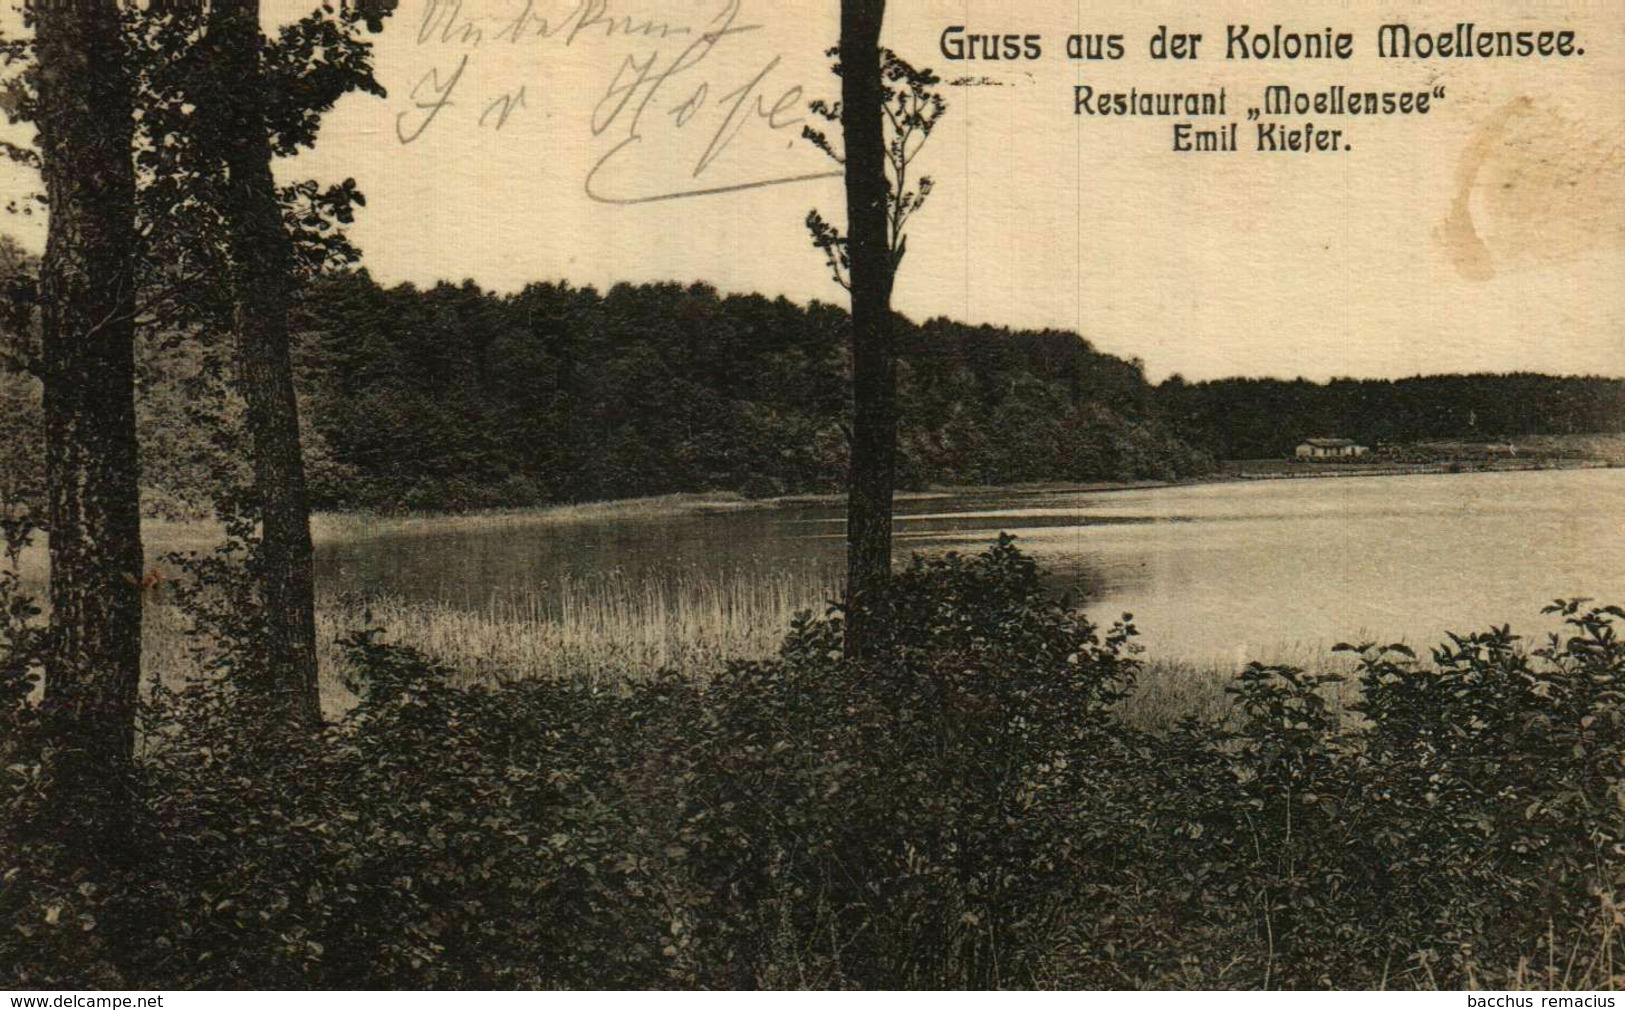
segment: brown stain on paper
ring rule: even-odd
[[[1625,206],[1618,197],[1625,188],[1625,149],[1619,139],[1599,135],[1595,128],[1538,107],[1527,95],[1507,103],[1485,121],[1464,150],[1456,168],[1456,189],[1449,213],[1434,232],[1462,276],[1470,280],[1487,282],[1501,270],[1537,269],[1565,262],[1591,251],[1625,246]]]

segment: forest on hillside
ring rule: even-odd
[[[607,291],[537,282],[514,294],[487,293],[472,281],[386,288],[361,269],[319,277],[302,292],[293,321],[313,505],[324,509],[451,510],[713,490],[759,495],[840,490],[847,469],[850,401],[848,315],[840,306],[720,293],[706,284],[618,284]],[[1304,437],[1342,434],[1373,446],[1436,439],[1510,439],[1527,435],[1625,431],[1625,380],[1526,374],[1430,376],[1393,380],[1234,379],[1149,383],[1140,362],[1111,356],[1073,332],[1016,330],[937,318],[899,328],[900,485],[1186,479],[1210,471],[1218,460],[1284,457]],[[139,351],[142,456],[149,509],[174,515],[207,511],[213,495],[245,478],[225,347],[147,333]],[[0,494],[27,497],[40,474],[37,382],[0,375],[0,425],[5,433]]]
[[[847,469],[850,388],[847,310],[821,302],[803,306],[758,295],[723,295],[703,284],[619,284],[606,291],[540,282],[508,296],[485,292],[474,283],[381,287],[364,270],[325,277],[304,292],[294,319],[313,505],[325,509],[448,510],[710,490],[736,490],[753,496],[840,490]],[[1201,474],[1213,464],[1209,455],[1184,442],[1161,417],[1140,365],[1102,353],[1073,333],[970,326],[938,319],[900,326],[901,484],[1172,478]],[[147,485],[175,494],[211,487],[224,459],[191,433],[217,426],[195,424],[203,390],[214,388],[208,355],[185,343],[166,350],[151,341],[143,356]]]
[[[322,508],[459,509],[721,489],[756,495],[840,490],[846,473],[850,387],[849,315],[839,306],[721,293],[704,284],[619,284],[606,291],[539,282],[509,296],[486,292],[474,283],[382,287],[363,270],[323,278],[305,293],[296,317],[298,368],[306,409],[314,502]],[[1376,443],[1625,430],[1625,380],[1535,375],[1453,375],[1391,380],[1222,380],[1189,385],[1177,376],[1153,386],[1139,362],[1104,353],[1074,332],[1019,330],[935,318],[919,323],[898,319],[901,486],[1188,478],[1207,472],[1221,459],[1284,456],[1301,438],[1336,433]],[[206,458],[195,453],[191,470],[163,483],[195,487]],[[187,459],[186,439],[169,435],[169,458]]]

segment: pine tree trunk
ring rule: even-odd
[[[291,244],[284,225],[272,165],[273,152],[262,105],[268,99],[261,63],[262,38],[257,0],[216,0],[209,27],[218,47],[222,114],[219,125],[229,179],[226,208],[235,332],[255,483],[254,496],[261,524],[261,548],[257,569],[264,612],[265,682],[254,686],[271,717],[296,727],[321,723],[315,632],[313,553],[297,403],[292,371],[288,316],[294,278]]]
[[[842,123],[844,144],[852,314],[854,416],[848,496],[847,653],[857,659],[868,654],[877,631],[869,604],[888,582],[891,570],[893,489],[895,484],[897,417],[890,302],[894,270],[888,232],[888,188],[885,168],[879,36],[885,8],[885,0],[841,0]]]
[[[39,99],[37,122],[49,216],[47,248],[41,265],[42,339],[51,610],[45,700],[56,749],[53,789],[74,842],[95,847],[116,844],[133,757],[140,673],[143,557],[139,517],[139,477],[134,402],[134,230],[133,111],[117,4],[112,0],[35,4]]]

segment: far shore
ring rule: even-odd
[[[462,513],[420,512],[401,513],[321,512],[312,514],[312,533],[317,547],[368,538],[524,526],[655,520],[683,516],[811,506],[838,506],[846,499],[843,493],[801,493],[753,500],[735,491],[714,490],[678,493],[649,497],[476,510]],[[1396,463],[1383,461],[1307,462],[1283,459],[1226,461],[1210,474],[1181,480],[1045,482],[998,485],[944,485],[896,492],[898,503],[978,495],[1013,496],[1066,493],[1085,494],[1264,480],[1295,480],[1617,468],[1625,465],[1625,459],[1544,456],[1519,459],[1469,459],[1420,463]],[[182,519],[149,517],[143,521],[143,535],[149,560],[169,553],[213,550],[220,538],[219,525],[211,518]],[[45,560],[41,535],[23,558],[21,575],[28,581],[44,580]]]
[[[677,516],[818,505],[837,506],[846,501],[844,492],[796,493],[753,500],[735,491],[711,490],[638,498],[477,510],[461,513],[430,512],[386,514],[360,512],[320,513],[313,516],[313,533],[318,543],[340,541],[354,537],[494,525],[531,524],[566,524],[612,520],[646,520]],[[1370,459],[1340,462],[1308,462],[1284,459],[1226,461],[1211,473],[1186,479],[1118,481],[1053,481],[1004,484],[959,484],[895,491],[897,503],[979,495],[1008,496],[1068,493],[1102,493],[1259,480],[1377,477],[1547,470],[1604,469],[1625,466],[1625,459],[1581,458],[1544,456],[1521,459],[1475,460],[1417,463],[1396,463]]]
[[[477,510],[460,513],[427,512],[391,514],[356,512],[313,514],[313,534],[318,544],[344,541],[362,536],[377,536],[496,526],[590,523],[608,521],[654,520],[679,516],[812,506],[841,506],[845,493],[799,493],[754,500],[727,489],[676,493],[651,497]],[[1288,460],[1227,461],[1211,474],[1179,480],[1100,481],[1081,482],[1063,481],[984,485],[935,485],[924,489],[898,490],[894,496],[897,503],[982,495],[1007,496],[1104,493],[1261,480],[1379,477],[1546,470],[1606,469],[1625,465],[1617,460],[1550,458],[1539,459],[1421,463],[1349,462],[1308,463]],[[174,526],[196,526],[182,521]]]
[[[487,509],[458,513],[425,512],[390,514],[359,512],[315,513],[312,517],[312,532],[317,545],[344,542],[359,538],[526,525],[567,525],[612,521],[648,521],[681,516],[766,510],[804,506],[840,506],[845,500],[845,493],[795,494],[759,499],[748,498],[735,491],[715,490],[675,493],[651,497]],[[1612,461],[1546,459],[1481,463],[1417,464],[1286,462],[1278,471],[1267,468],[1273,461],[1235,461],[1205,476],[1179,480],[1043,482],[996,485],[940,485],[918,490],[898,490],[893,497],[898,503],[981,495],[1006,496],[1104,493],[1261,480],[1346,478],[1612,468],[1622,465]],[[148,520],[177,531],[213,526],[212,522]]]

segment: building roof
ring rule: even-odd
[[[1343,438],[1306,438],[1303,443],[1311,446],[1321,448],[1335,448],[1352,446],[1356,444],[1353,439]]]

